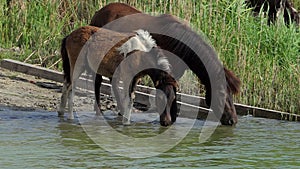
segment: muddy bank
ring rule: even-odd
[[[52,81],[28,75],[16,72],[14,72],[1,68],[0,69],[0,107],[8,107],[14,110],[26,110],[30,111],[37,110],[43,110],[56,112],[60,101],[62,84]],[[90,110],[94,102],[94,98],[92,93],[78,92],[74,99],[74,110]],[[115,110],[116,105],[113,101],[111,97],[105,96],[101,96],[101,109],[104,110],[110,109]]]

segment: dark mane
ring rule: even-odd
[[[210,69],[214,69],[214,72],[220,72],[222,66],[218,59],[216,54],[212,48],[197,34],[191,30],[191,29],[175,20],[174,22],[167,25],[161,31],[166,35],[153,34],[153,36],[157,41],[158,46],[173,53],[181,58],[197,76],[205,86],[207,90],[210,90],[210,81],[208,73],[205,66],[206,64]],[[197,53],[203,54],[203,60],[198,57]],[[177,37],[171,37],[175,31],[176,33]],[[168,37],[169,31],[173,33]],[[196,51],[192,50],[196,48]],[[203,61],[207,63],[205,63],[204,65]],[[171,66],[176,67],[176,65]]]
[[[164,49],[169,51],[180,57],[189,67],[197,76],[205,87],[207,92],[206,97],[208,105],[211,105],[208,101],[211,97],[211,87],[210,80],[208,72],[212,72],[215,74],[220,74],[224,71],[227,83],[227,86],[233,94],[237,94],[240,90],[240,86],[241,82],[233,73],[223,66],[219,60],[217,55],[214,49],[209,45],[210,43],[205,41],[206,38],[198,34],[186,25],[182,23],[177,20],[174,20],[173,23],[171,22],[163,27],[161,31],[167,35],[153,34],[153,38],[157,39],[157,45]],[[175,33],[176,36],[174,38],[174,31]],[[171,66],[176,67],[176,64]],[[172,34],[168,33],[171,32]]]
[[[176,88],[178,88],[178,84],[176,80],[171,76],[167,73],[163,71],[160,71],[160,75],[157,77],[160,77],[156,80],[161,81],[158,83],[162,84],[171,85]]]
[[[241,81],[240,80],[233,72],[224,67],[225,74],[228,87],[234,95],[235,94],[236,94],[240,92]]]

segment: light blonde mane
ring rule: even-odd
[[[126,57],[128,53],[133,52],[131,51],[137,50],[145,52],[147,52],[151,51],[152,48],[157,48],[157,45],[155,41],[152,37],[149,32],[141,29],[135,31],[136,33],[136,35],[132,37],[121,46],[117,49],[118,51]],[[168,73],[172,72],[171,71],[171,67],[167,57],[164,56],[162,52],[159,52],[158,56],[157,54],[157,63],[163,71],[165,71]]]
[[[153,47],[157,47],[155,40],[152,38],[149,32],[141,29],[138,30],[134,32],[138,33],[137,34],[131,38],[120,47],[116,50],[120,51],[120,54],[123,54],[125,58],[126,57],[128,53],[133,52],[131,51],[137,50],[145,52],[149,52]]]

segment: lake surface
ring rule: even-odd
[[[56,116],[56,112],[41,112],[15,111],[1,107],[0,112],[0,168],[108,168],[193,168],[191,167],[200,168],[300,168],[300,126],[299,122],[289,122],[258,118],[248,117],[250,116],[239,117],[239,123],[234,127],[219,126],[211,137],[204,143],[199,143],[198,136],[204,121],[196,121],[196,125],[191,129],[189,134],[177,145],[166,152],[153,157],[135,159],[116,155],[103,149],[90,138],[76,120],[72,122],[60,119]],[[120,133],[129,133],[133,137],[146,137],[163,132],[166,128],[160,127],[159,123],[138,123],[134,125],[124,127],[121,123],[112,121],[111,125]],[[188,119],[180,118],[175,125],[182,126],[192,121]]]

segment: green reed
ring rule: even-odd
[[[236,0],[232,1],[224,0],[193,0],[189,1],[183,0],[148,0],[144,1],[140,0],[131,0],[127,3],[145,12],[166,13],[175,15],[190,22],[194,30],[204,34],[210,41],[218,53],[220,59],[224,65],[235,72],[240,78],[243,84],[241,93],[234,98],[236,102],[294,113],[300,114],[300,75],[300,29],[292,25],[288,26],[284,25],[281,17],[274,25],[267,25],[267,20],[262,11],[258,18],[251,15],[251,9],[247,9],[242,0]],[[62,38],[76,28],[88,24],[95,11],[96,11],[113,0],[102,1],[86,0],[73,1],[69,0],[54,0],[50,1],[42,0],[32,2],[19,0],[14,0],[12,4],[7,5],[5,0],[0,0],[0,35],[1,39],[0,44],[0,58],[10,58],[28,62],[30,63],[61,70],[61,64],[59,51]],[[188,70],[180,81],[180,91],[186,93],[198,95],[204,91],[199,87],[197,78]],[[15,47],[19,47],[21,51],[10,50]]]

